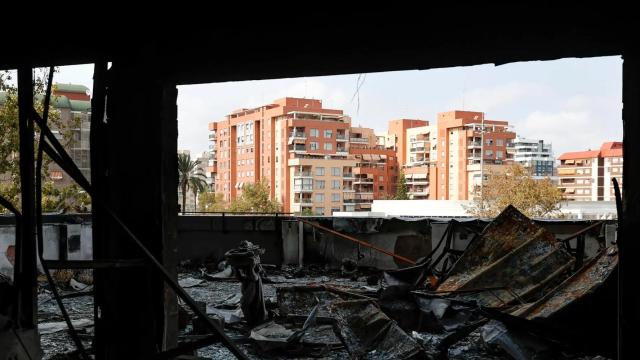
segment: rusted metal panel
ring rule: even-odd
[[[481,305],[499,307],[515,302],[534,301],[544,295],[546,289],[557,284],[568,277],[574,259],[555,238],[553,234],[535,223],[510,205],[493,221],[485,228],[482,234],[473,241],[451,270],[447,279],[438,287],[437,291],[459,293],[458,298],[478,301]],[[475,294],[463,294],[469,290],[480,291]],[[488,288],[492,290],[481,291]]]
[[[618,263],[618,259],[617,248],[614,246],[602,251],[599,256],[593,259],[588,263],[579,271],[567,279],[561,284],[547,295],[528,307],[517,312],[517,315],[531,319],[543,319],[549,317],[571,305],[575,301],[595,292],[609,277],[616,270]]]

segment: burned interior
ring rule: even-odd
[[[2,220],[15,226],[15,247],[6,251],[14,260],[13,279],[0,278],[0,359],[71,358],[89,359],[166,358],[399,358],[634,358],[638,303],[633,285],[636,269],[634,233],[640,219],[638,170],[633,166],[640,149],[631,139],[640,134],[640,64],[629,10],[608,4],[592,10],[530,3],[499,9],[497,5],[476,4],[463,9],[439,5],[428,11],[346,10],[339,16],[322,10],[290,18],[285,26],[278,22],[283,13],[269,14],[274,22],[265,22],[265,14],[242,13],[242,27],[232,18],[192,20],[188,26],[148,21],[137,32],[97,21],[71,45],[46,38],[34,43],[26,40],[34,29],[21,29],[21,37],[11,38],[0,57],[0,69],[17,69],[20,146],[21,210],[2,197],[0,204],[14,214]],[[208,218],[177,215],[177,86],[199,83],[447,67],[612,55],[623,57],[624,190],[618,200],[618,220],[575,222],[558,231],[558,225],[528,218],[511,206],[495,218],[469,221],[422,219],[418,221],[357,219],[298,218],[289,214],[230,214]],[[91,178],[85,178],[47,125],[47,114],[34,111],[33,68],[95,63],[91,121]],[[42,216],[40,167],[45,153],[92,196],[92,215],[53,220]],[[43,255],[45,228],[53,223],[89,225],[93,261]],[[252,56],[233,58],[224,56],[241,46],[253,48]],[[81,252],[84,244],[78,235],[69,234],[67,247]],[[59,268],[72,270],[62,286],[50,274]],[[146,162],[125,161],[132,152],[147,153]],[[331,46],[309,42],[310,38],[333,38]]]

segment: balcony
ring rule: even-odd
[[[311,171],[296,171],[295,173],[294,171],[293,177],[312,177],[312,175]]]
[[[353,182],[355,184],[373,184],[373,179],[369,178],[355,178]]]
[[[294,197],[293,203],[296,204],[297,204],[303,207],[308,207],[312,206],[312,202],[311,198],[296,198]]]
[[[426,179],[419,179],[411,180],[407,179],[406,182],[407,185],[428,185],[429,183],[430,182]]]
[[[352,173],[343,173],[343,179],[354,179],[354,174]]]
[[[467,148],[470,149],[481,148],[482,146],[481,142],[473,141],[474,142],[470,142],[467,144]]]
[[[336,134],[336,139],[337,141],[341,141],[342,142],[347,140],[347,138],[345,134],[341,134],[340,133]]]
[[[294,192],[305,193],[309,193],[313,192],[313,187],[310,185],[303,185],[305,186],[298,185],[294,185],[293,190]]]
[[[300,145],[296,144],[294,145],[290,145],[288,148],[289,152],[300,153],[306,153],[306,146],[304,145]]]
[[[363,144],[367,144],[369,141],[369,139],[368,138],[356,137],[351,137],[350,140],[350,142]]]
[[[352,187],[343,187],[342,191],[345,192],[355,192],[355,189]]]
[[[305,133],[297,131],[298,132],[293,132],[289,133],[289,138],[294,139],[306,140],[307,138]]]
[[[215,133],[211,133],[208,135],[208,139],[211,140],[216,139],[216,135]]]

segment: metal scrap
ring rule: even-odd
[[[575,259],[566,251],[550,232],[538,225],[521,213],[514,206],[509,206],[485,228],[481,235],[472,242],[450,271],[447,278],[438,288],[438,292],[454,292],[464,290],[491,288],[496,290],[479,292],[471,295],[458,294],[454,297],[474,300],[485,306],[497,307],[518,301],[522,298],[530,299],[541,296],[540,293],[565,279]]]
[[[330,307],[331,311],[335,316],[337,321],[336,325],[342,340],[352,357],[366,359],[408,359],[421,353],[422,349],[414,339],[408,335],[392,320],[379,309],[374,301],[368,300],[353,300],[349,301],[340,301],[332,303]]]

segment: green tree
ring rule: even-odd
[[[313,216],[313,210],[310,208],[304,208],[300,213],[301,216]]]
[[[198,160],[191,160],[190,154],[178,153],[179,187],[182,193],[182,213],[185,214],[186,195],[189,190],[192,190],[197,199],[197,193],[205,191],[207,186],[205,175],[200,170],[199,165],[202,163]]]
[[[560,209],[563,198],[561,190],[548,178],[537,180],[533,178],[528,170],[517,164],[507,167],[506,172],[500,173],[490,172],[481,191],[476,191],[476,195],[471,205],[466,207],[467,212],[475,216],[484,217],[496,217],[507,205],[512,205],[528,217],[539,218],[556,218],[562,216]]]
[[[20,175],[18,109],[17,87],[12,83],[11,72],[0,72],[0,128],[3,132],[0,138],[0,194],[20,209]],[[66,189],[55,189],[51,183],[48,169],[51,161],[45,153],[43,159],[42,174],[43,184],[42,190],[43,196],[43,211],[60,211],[64,204],[68,204],[76,202],[78,196],[76,191],[72,188]],[[73,129],[80,127],[77,118],[67,122],[62,120],[60,112],[53,105],[56,101],[56,97],[52,95],[49,111],[48,121],[49,127],[56,130],[61,134],[63,146],[68,147],[73,144]],[[42,115],[44,108],[44,97],[46,86],[47,71],[37,71],[34,80],[34,108]],[[39,128],[35,126],[35,147],[37,150],[39,137]],[[80,203],[89,204],[87,195]],[[0,208],[0,213],[7,210]]]
[[[241,212],[250,212],[271,213],[280,211],[281,205],[276,201],[270,199],[270,193],[268,185],[263,181],[255,183],[248,183],[243,186],[241,196],[232,202],[230,206],[230,211]]]
[[[199,194],[198,203],[198,211],[207,212],[220,212],[226,210],[226,205],[223,199],[223,195],[218,193],[210,192],[203,192]]]
[[[406,183],[406,179],[404,174],[405,173],[401,171],[398,178],[398,182],[396,188],[396,193],[394,199],[397,200],[409,200],[408,191],[408,187]]]

